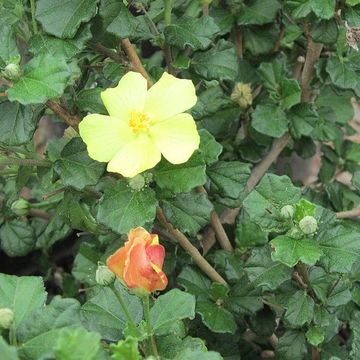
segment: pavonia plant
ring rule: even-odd
[[[360,94],[360,0],[46,0],[0,0],[0,360],[13,360],[222,360],[250,360],[269,359],[292,360],[360,360],[360,109],[358,101]]]

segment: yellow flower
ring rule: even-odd
[[[183,112],[194,106],[197,100],[194,86],[191,80],[179,79],[165,72],[158,82],[147,91],[147,81],[141,74],[134,72],[129,72],[121,78],[117,87],[107,89],[101,93],[101,98],[110,116],[92,114],[85,117],[79,125],[80,136],[87,145],[89,156],[94,159],[101,162],[108,162],[107,168],[108,172],[115,172],[127,177],[133,177],[142,172],[155,166],[161,159],[161,154],[171,163],[176,164],[185,163],[199,146],[200,139],[197,131],[195,122],[190,114]]]

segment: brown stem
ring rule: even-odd
[[[209,16],[209,5],[207,4],[202,6],[202,10],[203,16]]]
[[[153,82],[151,79],[149,75],[143,66],[138,55],[137,54],[135,49],[128,38],[126,38],[121,40],[121,45],[131,63],[132,67],[133,70],[142,74],[147,81],[149,87],[153,86]]]
[[[302,102],[311,102],[311,89],[310,85],[314,70],[314,66],[316,62],[319,58],[324,44],[314,42],[309,35],[307,46],[307,52],[303,69],[301,77],[301,81],[300,83],[302,91]]]
[[[37,217],[42,218],[48,220],[51,218],[51,215],[48,213],[42,210],[38,209],[30,209],[29,212],[29,216],[33,217]]]
[[[78,132],[79,131],[78,126],[80,122],[80,120],[78,117],[71,115],[69,111],[64,108],[58,103],[52,100],[48,100],[45,105],[49,108],[57,115],[67,124],[73,128]]]
[[[222,249],[232,252],[233,248],[230,241],[218,216],[215,210],[214,210],[211,215],[211,223],[212,227],[215,231],[216,237]],[[203,193],[207,195],[207,193],[206,189],[202,186],[201,186],[197,188],[197,192]]]
[[[254,167],[248,180],[247,184],[247,188],[250,193],[254,188],[265,174],[272,164],[274,162],[275,162],[282,151],[287,145],[290,138],[289,133],[285,133],[283,136],[275,140],[274,141],[272,147],[270,151],[263,159],[259,164]]]
[[[239,59],[243,59],[243,36],[241,30],[239,26],[235,27],[235,43],[236,47],[237,55]]]
[[[312,347],[312,360],[321,360],[321,356],[318,348],[314,347]]]
[[[65,187],[63,187],[58,189],[57,189],[42,196],[43,200],[46,200],[53,196],[54,196],[65,191]]]
[[[207,274],[212,281],[227,285],[227,283],[222,277],[207,261],[200,253],[195,246],[194,247],[184,234],[177,229],[169,222],[167,220],[161,208],[157,208],[157,218],[167,231],[175,238],[178,243],[186,252],[190,254],[194,261],[201,270],[206,274]]]
[[[172,65],[172,57],[171,50],[170,46],[166,45],[165,45],[164,49],[163,49],[165,57],[165,59],[167,70],[170,74],[174,75],[177,73]]]
[[[106,47],[99,43],[94,43],[96,44],[92,44],[91,47],[93,49],[97,52],[109,58],[110,58],[116,62],[122,64],[126,66],[123,59],[117,52]]]
[[[355,218],[360,216],[360,208],[354,208],[354,209],[346,211],[338,212],[337,211],[336,216],[338,219]]]
[[[7,158],[0,160],[0,167],[3,166],[9,166],[13,165],[24,166],[30,166],[45,167],[49,167],[52,165],[51,161],[46,160],[34,159],[27,159],[12,157],[7,157]]]
[[[0,92],[0,97],[6,97],[7,95],[7,93],[5,92]]]

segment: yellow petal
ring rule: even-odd
[[[118,151],[118,152],[108,164],[107,169],[110,172],[115,172],[127,177],[133,177],[142,172],[155,166],[161,160],[161,154],[151,138],[144,134],[140,134],[133,141],[128,143]]]
[[[101,93],[102,100],[108,112],[112,116],[127,120],[130,112],[135,110],[142,111],[144,106],[147,94],[147,81],[142,75],[136,72],[129,72],[121,78],[117,87],[107,89]]]
[[[191,156],[195,150],[199,148],[200,139],[195,122],[190,114],[182,113],[171,118],[155,124],[150,128],[150,132],[157,146],[165,158],[170,162],[174,164],[178,164],[186,162]]]
[[[98,161],[105,162],[111,160],[114,156],[125,143],[130,141],[135,137],[127,122],[119,119],[108,116],[96,114],[91,114],[84,118],[79,125],[79,133],[85,143],[86,143],[88,152],[90,157]]]
[[[194,86],[191,80],[179,79],[165,72],[159,80],[148,90],[148,94],[144,108],[144,112],[150,115],[154,116],[154,121],[164,120],[189,109],[195,105],[197,99]]]

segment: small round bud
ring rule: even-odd
[[[145,185],[145,180],[143,176],[139,174],[134,177],[130,179],[129,180],[128,182],[131,189],[138,191],[142,189]]]
[[[291,219],[293,216],[295,211],[293,206],[289,205],[286,205],[282,207],[280,211],[282,217],[286,219]]]
[[[9,329],[13,322],[14,318],[14,314],[12,310],[8,308],[1,308],[0,311],[0,328],[5,329]]]
[[[97,284],[101,285],[102,286],[106,286],[110,285],[114,282],[115,278],[115,274],[105,265],[102,265],[98,264],[98,268],[97,268],[95,277]]]
[[[316,231],[318,226],[317,221],[313,216],[306,216],[299,222],[299,226],[301,230],[304,234],[311,234],[315,232]]]
[[[7,65],[2,73],[4,77],[10,80],[16,80],[20,78],[21,74],[21,69],[19,65],[14,63],[11,63]]]
[[[20,216],[24,216],[28,215],[30,208],[30,204],[27,200],[20,198],[12,203],[11,208],[11,209],[16,215]]]
[[[235,86],[231,95],[231,100],[238,103],[240,107],[240,108],[245,109],[252,104],[252,93],[251,88],[249,84],[239,83],[238,82]]]

